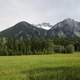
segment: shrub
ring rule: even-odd
[[[74,46],[70,44],[71,45],[67,45],[65,48],[65,53],[73,53],[75,51]]]
[[[59,53],[64,53],[64,46],[59,45],[55,45],[54,48],[54,52]]]
[[[75,50],[73,45],[70,44],[65,46],[61,45],[55,45],[54,48],[54,52],[59,53],[73,53]]]

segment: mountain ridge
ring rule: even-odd
[[[57,36],[58,37],[80,37],[80,22],[73,20],[75,19],[68,18],[66,19],[65,19],[62,21],[58,23],[53,26],[49,26],[52,27],[48,30],[43,29],[42,27],[38,27],[31,24],[25,21],[22,21],[11,27],[5,30],[0,32],[0,36],[7,37],[21,38],[19,37],[28,38],[41,38],[39,37],[44,38],[44,37],[53,38]],[[44,23],[46,24],[42,24],[45,26],[49,25],[51,24]]]

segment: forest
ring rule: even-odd
[[[61,53],[66,54],[70,53],[79,52],[80,50],[80,38],[62,38],[56,37],[52,39],[49,39],[45,38],[47,39],[40,38],[32,39],[34,38],[30,39],[17,39],[11,38],[1,37],[0,40],[0,56],[4,56],[19,55],[39,55],[50,54]]]

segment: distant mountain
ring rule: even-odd
[[[37,27],[42,28],[48,30],[52,28],[52,25],[49,23],[44,23],[36,25]]]
[[[69,19],[66,19],[60,22],[53,26],[48,23],[43,23],[36,26],[35,26],[24,21],[21,22],[13,26],[12,27],[1,32],[0,31],[0,36],[5,37],[20,38],[30,38],[28,39],[33,38],[42,38],[46,37],[50,38],[59,37],[69,37],[67,38],[76,37],[80,37],[80,22],[76,21],[72,19],[68,18]],[[46,27],[50,28],[52,29],[46,30],[47,29],[42,29],[43,27],[48,28]]]
[[[66,19],[58,23],[51,28],[48,32],[48,37],[56,37],[54,36],[61,37],[80,37],[80,22],[76,21],[72,19],[68,18],[69,19]]]
[[[43,37],[47,35],[46,30],[39,28],[38,29],[35,25],[34,27],[33,25],[28,23],[24,21],[21,22],[13,26],[12,27],[1,32],[0,31],[0,36],[8,37],[17,38],[36,38]]]

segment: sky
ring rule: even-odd
[[[21,21],[25,21],[30,23],[33,24],[39,24],[44,22],[48,22],[52,24],[51,25],[57,24],[56,23],[61,21],[67,18],[71,18],[76,20],[79,21],[80,21],[80,0],[0,0],[0,31],[1,31],[12,26]]]

